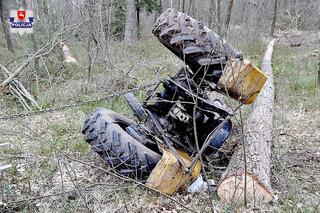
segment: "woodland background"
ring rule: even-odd
[[[0,161],[13,164],[11,168],[0,174],[0,211],[79,212],[83,211],[108,212],[122,212],[183,211],[182,207],[165,198],[129,182],[109,176],[104,170],[106,167],[85,142],[81,133],[82,126],[86,116],[97,107],[109,108],[133,118],[129,108],[122,97],[117,97],[112,100],[91,102],[87,104],[72,105],[81,101],[92,100],[149,83],[159,78],[175,73],[184,64],[156,40],[151,33],[153,24],[161,12],[170,7],[182,11],[203,22],[225,38],[259,67],[267,42],[274,36],[277,40],[274,55],[273,65],[276,88],[276,106],[273,148],[272,185],[279,197],[277,204],[258,207],[262,210],[305,212],[303,211],[319,211],[320,195],[320,102],[318,76],[320,65],[320,0],[187,0],[49,0],[0,0],[1,31],[0,36],[0,82],[4,82],[8,75],[18,71],[16,78],[33,98],[34,102],[14,91],[17,87],[1,89],[0,98],[0,116],[67,105],[71,106],[60,110],[28,117],[18,117],[8,120],[0,119],[0,142],[11,144],[0,148]],[[34,33],[21,36],[10,33],[8,22],[9,11],[20,7],[33,9],[35,20]],[[207,199],[213,199],[217,209],[222,212],[234,212],[244,207],[221,204],[217,197],[210,197],[206,194],[192,194],[182,193],[175,195],[175,199],[198,211],[209,211]],[[60,45],[63,40],[78,63],[65,63]],[[142,90],[135,93],[142,100],[146,91]],[[222,173],[219,169],[209,174],[214,177]],[[250,110],[250,106],[243,110],[245,115]]]

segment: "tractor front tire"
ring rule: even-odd
[[[84,139],[92,146],[92,150],[100,155],[101,158],[111,167],[125,175],[133,177],[141,177],[150,174],[152,170],[160,159],[161,155],[153,151],[145,146],[129,134],[126,129],[131,125],[137,125],[136,123],[121,115],[112,111],[101,108],[98,108],[93,112],[85,122],[84,128],[82,132],[84,135]]]

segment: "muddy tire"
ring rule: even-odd
[[[84,135],[84,139],[92,146],[92,150],[100,155],[100,156],[107,164],[121,173],[133,177],[141,177],[149,174],[160,159],[161,155],[153,151],[128,134],[127,130],[125,129],[131,125],[137,125],[136,123],[121,115],[112,111],[100,108],[93,112],[85,122],[84,128],[82,132]]]
[[[158,38],[160,42],[187,64],[194,72],[203,71],[206,69],[212,70],[212,74],[219,76],[222,72],[224,66],[229,57],[236,58],[242,57],[241,53],[230,45],[217,34],[208,28],[202,23],[183,13],[181,13],[171,8],[170,8],[163,12],[156,22],[153,29],[153,34]]]

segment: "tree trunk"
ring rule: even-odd
[[[33,49],[33,51],[35,54],[38,49],[37,41],[35,33],[35,30],[32,34],[31,32],[31,38]],[[39,58],[35,58],[34,63],[34,69],[36,74],[36,78],[40,69],[39,60]],[[28,4],[27,4],[26,0],[23,0],[22,2],[22,6],[25,10],[26,9],[28,8]]]
[[[49,0],[43,0],[43,13],[45,14],[43,14],[45,18],[45,15],[48,15],[48,10],[49,12],[48,6],[48,2],[47,1]]]
[[[226,16],[225,23],[225,32],[227,32],[229,27],[231,16],[233,4],[234,0],[229,0],[228,3]]]
[[[218,30],[218,34],[221,35],[221,0],[217,0],[217,16]]]
[[[245,21],[247,10],[247,2],[244,2],[242,5],[242,7],[241,18],[240,18],[242,25],[245,25],[246,19]]]
[[[140,34],[140,27],[141,25],[140,20],[141,8],[139,7],[136,8],[137,22],[137,26],[138,36],[138,40],[139,40],[141,35]]]
[[[214,15],[216,6],[215,1],[216,0],[210,0],[209,14],[208,27],[212,29],[214,20]]]
[[[318,29],[320,29],[320,1],[318,1]]]
[[[128,43],[134,42],[138,40],[138,26],[137,13],[137,9],[136,0],[126,0],[126,20],[125,29],[124,40],[127,44]]]
[[[37,44],[35,32],[34,31],[31,35],[31,37],[33,48],[34,53],[36,53],[37,49],[38,51],[38,46]],[[39,69],[40,71],[39,59],[40,58],[35,58],[34,65],[34,69],[38,75]]]
[[[319,61],[318,68],[318,87],[320,87],[320,63]]]
[[[163,8],[163,5],[162,0],[158,0],[158,4],[159,4],[160,9],[158,12],[156,9],[155,13],[154,11],[155,17],[154,21],[155,23],[158,18],[160,14],[159,12],[162,12]]]
[[[87,52],[88,56],[88,69],[87,82],[90,82],[91,78],[92,62],[91,47],[91,38],[89,35],[88,40]]]
[[[182,0],[182,12],[185,13],[185,0]]]
[[[273,39],[269,44],[262,62],[262,71],[269,77],[255,102],[253,110],[248,119],[248,121],[243,130],[243,145],[236,150],[231,159],[228,167],[222,176],[218,189],[218,194],[221,199],[227,202],[240,202],[244,201],[245,205],[249,202],[254,205],[256,205],[261,202],[270,202],[274,197],[271,188],[270,178],[271,162],[271,156],[272,134],[273,126],[274,104],[274,83],[271,62],[274,43]]]
[[[193,14],[194,12],[194,5],[192,4],[194,4],[193,0],[189,0],[188,10],[187,11],[188,15],[193,16],[195,15]]]
[[[0,0],[0,12],[1,26],[6,39],[7,47],[10,52],[14,52],[13,45],[10,34],[9,29],[8,22],[8,12],[7,14],[8,8],[6,7],[6,3],[8,3],[4,0]]]
[[[23,5],[21,5],[23,9],[27,10],[28,9],[27,6],[27,1],[26,0],[22,0],[21,4]]]
[[[101,13],[100,11],[101,17],[101,25],[104,36],[104,42],[108,40],[108,10],[107,1],[102,0],[104,1],[101,2]]]
[[[276,22],[277,16],[277,8],[278,0],[274,0],[274,3],[273,16],[271,27],[270,37],[271,36],[273,36]]]
[[[191,15],[190,12],[191,14],[192,0],[189,0],[189,2],[187,10],[187,14],[190,15]]]

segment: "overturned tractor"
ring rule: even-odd
[[[87,142],[91,145],[93,150],[101,156],[105,162],[121,173],[133,177],[137,177],[146,181],[148,185],[170,195],[196,178],[200,175],[201,163],[208,164],[229,135],[232,127],[231,117],[234,116],[234,111],[227,107],[222,100],[215,98],[214,94],[220,93],[239,101],[239,107],[243,104],[249,104],[254,101],[266,81],[266,77],[259,69],[243,58],[242,54],[219,36],[200,22],[183,13],[178,12],[173,9],[167,9],[159,18],[154,26],[153,33],[163,45],[184,61],[187,66],[180,69],[175,76],[164,79],[160,81],[141,104],[131,92],[125,96],[133,112],[140,121],[140,124],[107,109],[100,108],[93,112],[85,122],[83,133]]]

